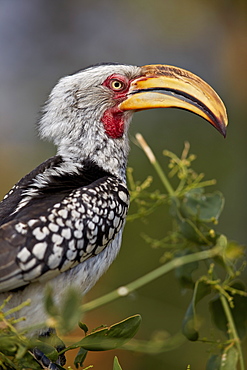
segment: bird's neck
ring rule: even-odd
[[[71,120],[68,120],[68,113],[65,114],[63,111],[55,112],[50,108],[40,121],[40,131],[41,137],[53,141],[58,149],[57,154],[67,161],[79,164],[85,160],[93,161],[97,165],[104,170],[122,179],[125,179],[125,172],[127,164],[127,159],[129,151],[128,135],[127,134],[129,125],[133,114],[124,114],[122,125],[121,135],[111,135],[112,129],[110,133],[106,130],[105,122],[102,123],[103,109],[99,110],[96,115],[95,109],[81,109],[77,115],[72,116]],[[115,121],[111,122],[114,126]],[[117,119],[117,124],[119,123]]]
[[[127,159],[129,150],[128,139],[127,137],[123,137],[118,139],[108,139],[104,141],[99,141],[95,139],[91,140],[89,136],[89,138],[77,141],[76,144],[70,143],[65,140],[59,145],[57,154],[61,156],[65,162],[72,162],[79,165],[83,162],[89,160],[93,162],[105,171],[126,181],[126,173]]]

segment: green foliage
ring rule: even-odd
[[[122,370],[121,366],[120,365],[117,357],[115,355],[114,359],[113,370]]]
[[[183,333],[189,340],[194,341],[198,340],[199,336],[198,329],[197,317],[196,312],[196,306],[198,302],[211,292],[210,286],[203,280],[197,280],[194,290],[192,300],[187,310],[183,321],[182,328]]]
[[[153,191],[148,191],[152,183],[152,177],[148,176],[142,183],[134,180],[133,169],[128,167],[127,172],[128,185],[130,192],[130,196],[131,212],[127,216],[127,221],[133,221],[140,218],[144,218],[153,213],[156,208],[162,204],[164,204],[168,199],[167,195],[161,194],[158,190],[151,192]]]
[[[77,368],[82,367],[87,355],[88,351],[85,349],[81,347],[78,352],[74,360],[74,364],[76,367]]]
[[[222,351],[220,355],[212,355],[209,360],[207,364],[206,370],[229,370],[236,369],[239,358],[239,356],[238,352],[234,346],[228,346]]]
[[[112,325],[110,327],[104,326],[92,330],[91,333],[87,334],[88,330],[87,326],[79,321],[78,326],[83,332],[83,338],[79,341],[74,343],[58,352],[58,348],[63,348],[63,342],[54,334],[49,337],[41,337],[40,340],[36,339],[29,339],[22,334],[24,333],[18,333],[3,315],[4,320],[1,322],[7,325],[1,330],[0,343],[0,365],[4,369],[40,369],[40,365],[33,359],[31,349],[37,347],[53,362],[57,360],[59,356],[70,350],[78,348],[79,352],[75,358],[74,363],[76,368],[83,366],[88,351],[100,351],[111,350],[120,347],[135,335],[141,323],[141,315],[135,315]],[[70,330],[72,329],[71,323],[78,317],[78,306],[71,305],[70,298],[74,296],[74,291],[70,289],[67,292],[61,310],[54,303],[51,294],[50,288],[46,293],[45,300],[48,312],[52,314],[53,320],[48,320],[48,324],[53,324],[58,331],[70,316],[69,324],[65,327]],[[114,361],[114,369],[121,369],[121,368],[116,358]]]
[[[48,287],[44,298],[44,302],[45,308],[47,312],[53,320],[50,324],[57,328],[61,334],[67,333],[74,329],[80,319],[82,315],[81,298],[77,291],[71,288],[67,290],[66,295],[65,295],[61,305],[57,306],[53,299],[53,293],[52,288]]]
[[[21,306],[3,313],[9,300],[6,300],[0,308],[0,367],[4,369],[39,369],[40,367],[33,359],[31,349],[38,346],[51,361],[56,361],[58,357],[70,350],[77,348],[78,352],[74,360],[75,368],[83,367],[88,351],[103,351],[118,348],[144,353],[157,354],[176,348],[187,339],[193,341],[209,342],[212,353],[206,366],[206,370],[244,370],[241,342],[247,331],[247,293],[240,277],[244,267],[243,258],[243,247],[219,232],[217,227],[224,204],[224,196],[218,191],[207,191],[208,186],[215,185],[215,180],[205,181],[203,174],[197,174],[191,167],[196,156],[189,154],[189,146],[186,142],[181,158],[168,151],[163,152],[169,159],[169,175],[167,176],[153,155],[149,158],[163,185],[162,191],[152,191],[150,187],[152,180],[150,176],[142,183],[134,181],[133,170],[129,169],[127,174],[131,196],[131,214],[127,217],[129,221],[149,216],[160,205],[166,203],[169,207],[173,222],[171,231],[161,239],[157,240],[148,235],[143,235],[144,240],[155,248],[162,248],[164,252],[161,260],[162,264],[154,270],[130,283],[81,306],[81,299],[76,291],[70,288],[59,306],[54,302],[52,289],[48,288],[45,297],[45,306],[50,318],[45,324],[56,329],[60,335],[67,334],[77,326],[81,329],[81,338],[63,349],[61,340],[55,335],[48,339],[28,340],[25,332],[18,332],[15,327],[17,320],[8,317],[27,303],[24,302]],[[136,333],[141,322],[141,315],[135,315],[110,326],[103,325],[90,332],[86,324],[80,322],[82,314],[127,295],[172,270],[182,289],[190,289],[192,297],[184,317],[181,330],[184,336],[180,333],[168,338],[160,331],[148,341],[132,339]],[[214,333],[212,338],[205,338],[201,323],[200,302],[208,305],[214,325]],[[151,150],[139,135],[139,142],[148,157]],[[123,370],[115,356],[113,363],[113,370]],[[93,367],[91,365],[83,370]]]
[[[240,339],[242,339],[245,337],[247,330],[246,326],[247,324],[247,295],[244,284],[240,281],[236,281],[227,288],[231,288],[227,297],[230,303],[232,316],[235,324],[236,330]],[[219,330],[223,331],[226,337],[227,337],[229,329],[228,326],[228,321],[226,316],[219,296],[217,296],[211,300],[209,305],[213,321],[216,326]]]
[[[196,156],[189,155],[189,146],[186,142],[181,158],[170,152],[166,151],[163,153],[170,158],[169,169],[171,178],[176,175],[177,184],[172,186],[158,164],[151,160],[163,184],[170,196],[170,206],[173,219],[173,228],[169,235],[159,242],[145,235],[145,240],[154,246],[164,248],[165,252],[162,261],[167,263],[177,257],[192,255],[200,251],[211,251],[218,246],[220,252],[205,261],[206,273],[194,281],[193,274],[197,269],[200,263],[195,262],[188,264],[183,264],[175,269],[175,274],[184,288],[193,288],[192,300],[185,314],[182,326],[183,333],[189,340],[194,341],[200,340],[199,328],[200,324],[196,308],[199,301],[203,300],[207,296],[212,296],[209,304],[212,317],[216,327],[224,332],[227,338],[224,342],[220,339],[215,341],[215,347],[220,349],[218,355],[212,355],[207,364],[207,370],[226,369],[236,370],[239,362],[241,370],[244,369],[243,357],[240,343],[242,338],[246,335],[247,311],[247,297],[243,283],[235,280],[241,275],[241,260],[243,256],[243,247],[229,240],[214,229],[217,224],[224,205],[224,196],[218,191],[207,193],[205,187],[215,184],[215,181],[203,181],[204,174],[198,174],[190,167]],[[223,278],[219,279],[218,274],[219,265],[224,271]],[[144,150],[146,145],[142,138],[141,143]]]
[[[87,335],[79,342],[73,345],[74,348],[81,347],[87,350],[96,351],[108,350],[117,348],[123,345],[127,341],[135,335],[140,325],[141,319],[140,315],[135,315],[109,327],[105,327],[95,330],[91,333]]]

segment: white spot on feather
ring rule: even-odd
[[[59,229],[59,226],[58,225],[54,223],[50,223],[48,226],[48,227],[51,231],[56,233]]]
[[[21,262],[25,263],[30,256],[31,254],[29,250],[25,247],[24,248],[23,247],[19,253],[18,252],[17,258],[20,259]]]
[[[75,250],[76,251],[68,250],[66,254],[67,259],[71,260],[70,261],[74,260],[77,254],[77,251]]]
[[[63,237],[68,240],[71,238],[71,230],[68,228],[64,228],[66,229],[63,229],[61,233],[62,237]]]
[[[22,270],[26,271],[27,270],[28,270],[34,266],[37,260],[35,258],[31,259],[28,263],[21,263],[19,264]]]
[[[32,220],[29,220],[27,224],[28,224],[28,226],[32,227],[33,225],[39,221],[40,220],[34,219],[30,219]]]
[[[119,197],[124,203],[128,203],[128,198],[125,192],[121,191],[120,190],[118,194]]]
[[[74,231],[74,235],[77,239],[81,239],[82,237],[82,231],[80,230],[76,230]]]
[[[15,225],[15,228],[17,232],[23,235],[25,235],[27,232],[27,225],[21,222],[19,222],[19,223]]]
[[[32,233],[33,233],[33,234],[37,240],[43,240],[46,236],[47,234],[41,231],[40,227],[38,227],[34,229]]]
[[[62,248],[54,245],[53,250],[54,253],[49,256],[48,261],[48,265],[50,269],[55,269],[60,264],[62,257]]]
[[[58,213],[62,218],[67,219],[68,215],[68,211],[66,209],[62,209],[58,211]]]
[[[52,237],[52,242],[57,245],[61,244],[63,240],[63,237],[61,235],[57,234],[53,234]]]
[[[40,260],[42,260],[44,257],[47,247],[47,243],[45,242],[40,242],[42,243],[38,243],[34,245],[32,252],[35,256],[36,257]]]

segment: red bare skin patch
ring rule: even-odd
[[[122,137],[124,132],[124,113],[116,106],[114,107],[109,109],[105,111],[102,118],[102,122],[103,122],[106,134],[110,137],[114,139]]]
[[[113,74],[104,81],[103,86],[109,88],[113,93],[112,99],[116,104],[115,106],[106,110],[103,115],[101,119],[104,125],[105,131],[108,136],[114,139],[120,138],[123,136],[125,123],[124,120],[124,112],[118,108],[118,104],[126,98],[129,88],[131,81],[125,76],[118,74]]]

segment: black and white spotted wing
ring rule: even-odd
[[[0,227],[0,292],[12,290],[37,280],[45,281],[75,266],[90,257],[98,254],[112,241],[123,226],[129,203],[129,195],[125,184],[113,176],[105,176],[85,186],[74,189],[68,193],[54,192],[35,197],[22,208]]]

